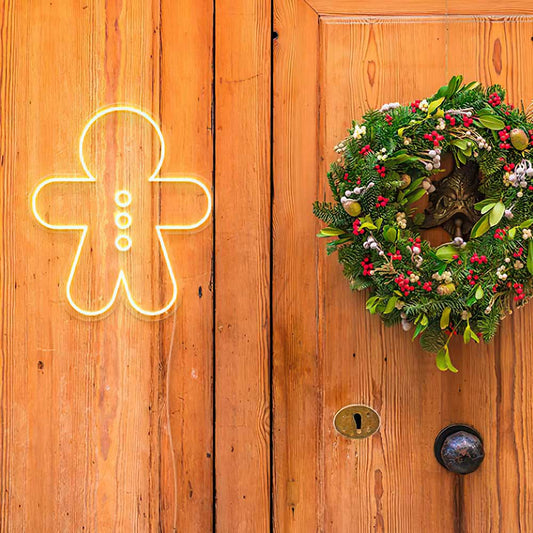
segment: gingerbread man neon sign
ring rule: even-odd
[[[209,220],[212,208],[212,195],[206,185],[196,178],[188,177],[162,177],[158,176],[165,157],[165,142],[160,128],[151,116],[138,108],[127,106],[112,106],[104,109],[95,114],[85,126],[80,137],[78,150],[80,161],[86,176],[80,177],[52,177],[40,182],[32,194],[31,203],[33,214],[40,224],[52,230],[73,231],[81,232],[81,236],[68,277],[66,285],[66,296],[69,303],[78,313],[88,317],[102,316],[112,308],[122,287],[130,306],[145,317],[156,317],[166,314],[175,304],[178,297],[178,289],[175,276],[163,237],[162,231],[188,231],[200,228]],[[203,216],[194,222],[186,224],[154,225],[160,248],[172,286],[172,296],[166,304],[155,309],[148,309],[140,304],[134,299],[126,273],[123,268],[119,268],[111,298],[104,305],[94,310],[84,308],[77,304],[72,294],[72,285],[87,238],[89,228],[88,224],[52,224],[46,221],[39,211],[37,205],[37,199],[44,188],[53,183],[96,182],[97,178],[90,171],[85,160],[83,146],[88,131],[98,120],[107,115],[120,112],[132,113],[147,121],[155,131],[160,142],[160,156],[155,169],[148,179],[149,182],[170,183],[188,183],[200,188],[207,200],[207,205]],[[132,200],[132,193],[126,189],[120,189],[115,192],[114,201],[119,210],[114,216],[114,222],[117,229],[117,236],[114,243],[118,254],[126,253],[135,245],[128,231],[132,223],[132,218],[127,209]]]

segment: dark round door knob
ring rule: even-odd
[[[484,452],[482,439],[479,433],[473,428],[469,426],[458,424],[454,424],[443,429],[436,438],[434,450],[438,462],[448,470],[455,473],[462,474],[467,474],[476,470],[480,465],[484,458]]]

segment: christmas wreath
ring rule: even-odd
[[[516,306],[522,306],[532,294],[533,284],[533,162],[533,124],[528,111],[504,102],[505,90],[497,84],[486,89],[478,82],[463,84],[461,76],[455,76],[432,96],[406,105],[391,103],[366,113],[360,123],[353,122],[348,136],[335,147],[338,157],[328,173],[328,182],[333,194],[334,202],[315,202],[314,214],[328,225],[317,236],[334,239],[327,243],[327,254],[336,252],[353,290],[371,289],[365,306],[370,313],[379,315],[387,325],[401,323],[404,330],[414,329],[413,339],[418,337],[423,348],[435,354],[438,369],[456,371],[450,357],[449,344],[452,337],[460,334],[466,342],[488,342],[494,337],[501,319]],[[450,234],[446,243],[434,247],[424,236],[424,227],[443,226]]]

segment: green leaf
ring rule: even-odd
[[[436,357],[436,364],[439,370],[443,371],[447,371],[448,369],[446,362],[446,358],[445,355],[447,350],[447,346],[443,347],[437,352]]]
[[[426,190],[422,188],[418,190],[413,192],[406,196],[407,205],[408,204],[413,203],[421,198],[426,194]]]
[[[462,83],[463,78],[462,74],[457,76],[453,76],[449,83],[448,84],[448,89],[445,95],[445,96],[449,98],[453,96],[457,91]]]
[[[471,239],[476,238],[482,235],[487,232],[490,228],[489,219],[489,215],[485,213],[478,221],[474,226],[471,231]]]
[[[415,320],[415,324],[419,323],[425,326],[427,326],[429,322],[429,320],[426,314],[420,312]]]
[[[339,237],[337,240],[329,242],[328,245],[331,245],[338,246],[345,243],[353,240],[352,236],[349,236],[345,237]]]
[[[363,222],[359,227],[360,229],[364,229],[367,228],[373,230],[377,229],[377,226],[375,225],[371,222]]]
[[[485,117],[489,116],[493,117],[497,117],[497,115],[495,111],[492,107],[488,106],[485,107],[477,111],[477,116],[481,117]]]
[[[467,161],[466,158],[465,154],[461,151],[458,151],[456,154],[457,158],[462,165],[465,165]]]
[[[484,291],[481,285],[478,285],[477,290],[476,288],[475,296],[476,300],[480,300],[482,299],[484,295]]]
[[[496,203],[496,204],[490,212],[489,218],[490,226],[492,227],[498,224],[502,218],[505,211],[505,206],[503,202],[500,201]]]
[[[508,233],[510,239],[514,239],[516,235],[517,228],[515,227],[514,227],[510,229]]]
[[[454,255],[457,255],[457,251],[456,247],[449,245],[443,245],[436,250],[436,254],[438,258],[444,261],[448,261],[452,260]]]
[[[455,139],[451,141],[451,144],[458,147],[461,150],[466,150],[468,146],[467,141],[463,139]]]
[[[475,209],[480,210],[485,206],[488,205],[494,205],[497,201],[497,199],[494,199],[486,198],[481,201],[478,202],[474,205]]]
[[[480,116],[488,116],[486,115],[493,116],[497,116],[496,113],[496,111],[490,106],[486,106],[477,111],[477,114]]]
[[[437,361],[439,358],[439,353],[440,355],[441,365],[447,367],[443,369],[448,370],[455,373],[459,371],[454,367],[451,359],[450,358],[450,351],[447,344],[442,348],[440,349],[437,355]],[[439,365],[438,361],[437,364],[440,370],[443,370]]]
[[[454,373],[456,373],[459,371],[453,365],[449,354],[449,350],[447,344],[445,347],[445,351],[444,358],[447,368],[447,370],[449,370]]]
[[[369,298],[366,303],[366,308],[371,314],[375,314],[377,310],[378,305],[381,303],[382,299],[381,297],[375,296]]]
[[[437,97],[445,96],[448,90],[448,84],[439,88],[439,89],[435,95]]]
[[[530,239],[529,242],[528,247],[527,268],[530,274],[533,274],[533,240]]]
[[[450,320],[451,307],[446,307],[443,311],[440,318],[440,326],[441,330],[443,330],[447,328],[449,324]]]
[[[401,155],[393,156],[391,157],[386,159],[384,163],[384,166],[388,167],[390,166],[394,166],[408,162],[413,162],[418,161],[418,158],[414,156],[411,156],[407,154],[399,154]]]
[[[334,236],[341,235],[346,233],[345,231],[337,228],[332,227],[328,227],[320,230],[320,233],[316,236],[321,238]]]
[[[415,190],[419,189],[419,188],[421,184],[426,178],[427,177],[423,176],[412,181],[409,187],[406,189],[407,193],[409,193]]]
[[[497,116],[491,115],[482,115],[478,114],[478,120],[482,126],[488,129],[495,130],[501,130],[506,126],[502,119],[498,118]]]
[[[384,239],[390,242],[395,242],[397,238],[397,230],[393,227],[389,226],[385,226],[383,232]]]
[[[384,311],[382,312],[385,314],[389,314],[395,309],[395,305],[398,300],[398,297],[396,296],[392,296],[388,301]]]
[[[443,96],[429,103],[428,110],[428,115],[431,115],[443,102],[445,98],[444,96]]]
[[[476,334],[471,328],[469,323],[465,329],[463,336],[464,342],[465,344],[472,340],[477,343],[481,342],[479,338]]]
[[[380,298],[377,296],[371,296],[373,297],[369,297],[366,302],[366,308],[367,310],[375,304]]]
[[[473,305],[477,300],[476,299],[474,294],[467,299],[466,304],[469,306]]]
[[[420,322],[421,323],[418,323],[415,329],[412,339],[413,340],[421,333],[427,328],[427,324],[425,325]]]
[[[473,90],[480,86],[480,82],[476,81],[473,81],[464,86],[462,90],[465,91]]]
[[[495,202],[490,202],[492,203],[487,204],[480,209],[481,213],[484,214],[488,212],[489,211],[491,211],[496,204]]]
[[[522,229],[530,227],[533,223],[533,219],[528,219],[521,224],[520,223],[520,228]]]

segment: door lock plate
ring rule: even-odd
[[[336,431],[345,437],[352,439],[363,439],[369,437],[378,431],[380,427],[380,418],[377,412],[367,405],[353,404],[342,408],[335,414],[333,423]]]

